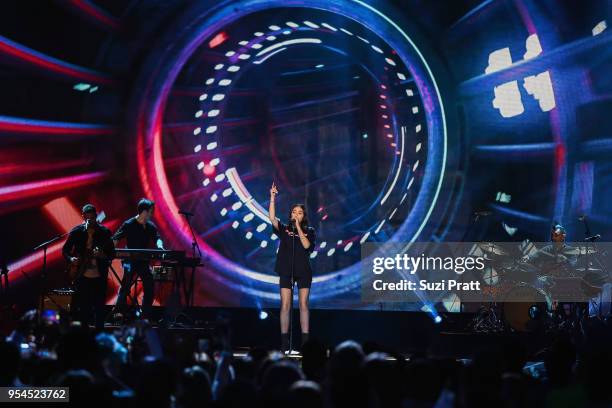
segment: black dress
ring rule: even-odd
[[[312,280],[312,269],[310,263],[310,255],[315,246],[316,234],[314,228],[310,227],[303,229],[304,234],[310,243],[309,249],[305,249],[300,241],[297,229],[293,230],[291,226],[278,221],[278,228],[273,227],[274,231],[279,237],[280,243],[275,266],[275,272],[280,276],[280,286],[284,288],[291,288],[292,253],[295,249],[294,265],[293,274],[295,283],[296,281],[299,288],[310,288]]]

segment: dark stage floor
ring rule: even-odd
[[[311,338],[316,339],[331,348],[345,340],[355,340],[374,349],[400,353],[406,357],[428,355],[461,359],[470,357],[480,350],[489,347],[501,347],[509,341],[522,343],[532,358],[537,358],[538,353],[550,343],[551,336],[532,332],[473,333],[468,327],[474,315],[470,313],[443,314],[441,323],[436,324],[428,313],[416,312],[392,312],[336,310],[311,310]],[[195,342],[203,338],[217,345],[224,343],[230,344],[234,352],[243,354],[255,347],[274,349],[279,347],[278,318],[277,310],[265,310],[267,317],[261,320],[259,310],[240,308],[193,308],[185,314],[179,315],[174,324],[167,327],[162,323],[156,326],[162,336],[175,336]],[[294,344],[299,344],[300,338],[297,310],[295,311],[294,322]],[[119,326],[107,324],[107,331],[117,330]],[[162,310],[157,309],[155,317],[160,318]]]

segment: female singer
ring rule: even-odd
[[[280,311],[281,351],[286,352],[289,348],[289,318],[290,306],[293,299],[293,292],[294,282],[297,282],[299,290],[299,300],[301,335],[302,345],[307,341],[309,332],[309,312],[308,307],[310,287],[312,282],[312,270],[310,264],[309,257],[315,246],[315,230],[309,226],[305,206],[301,204],[295,204],[291,207],[288,224],[284,224],[276,218],[275,205],[275,197],[278,193],[277,188],[273,182],[270,191],[269,216],[274,232],[281,238],[275,266],[275,271],[279,276],[281,304]]]

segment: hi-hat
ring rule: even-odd
[[[478,246],[481,249],[486,253],[493,255],[507,255],[507,252],[500,246],[494,243],[488,242],[484,242],[486,243],[479,243]]]

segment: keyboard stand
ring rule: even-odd
[[[108,319],[108,317],[118,312],[118,304],[119,296],[119,292],[124,284],[125,276],[124,274],[123,279],[119,277],[118,273],[116,272],[111,263],[109,267],[115,278],[119,284],[119,290],[117,293],[116,299],[112,309],[107,315],[105,319],[105,323]],[[133,277],[133,280],[130,285],[129,289],[127,293],[127,298],[129,298],[131,302],[132,309],[136,308],[139,312],[139,318],[143,313],[142,308],[138,301],[138,296],[132,296],[132,287],[135,286],[138,281],[139,276]],[[123,315],[125,320],[125,311],[119,311]]]

